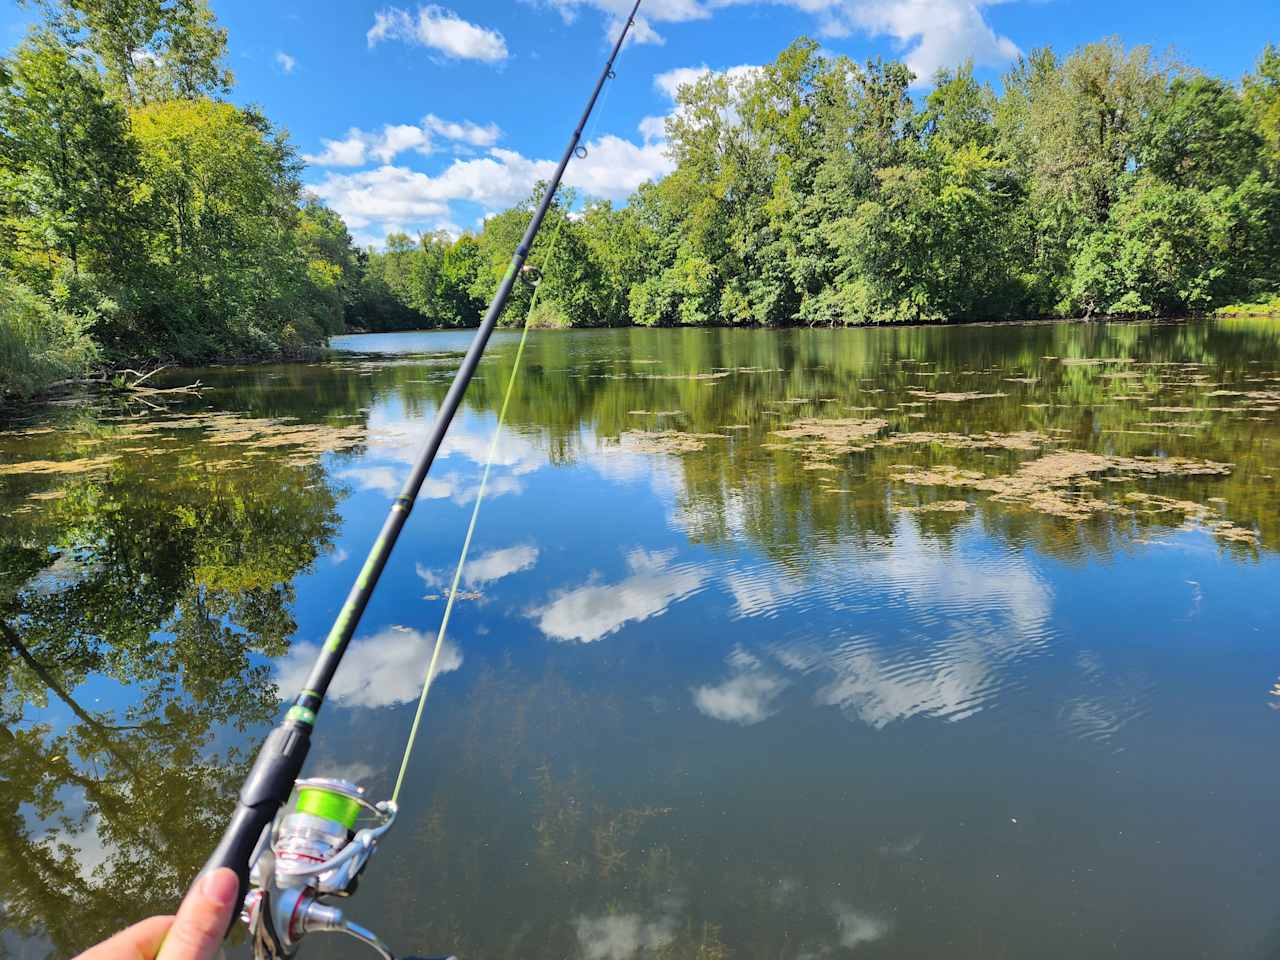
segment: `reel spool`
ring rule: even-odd
[[[344,933],[370,946],[386,960],[396,960],[395,955],[373,932],[346,918],[340,909],[322,901],[351,895],[381,836],[393,825],[398,811],[394,801],[369,802],[362,788],[344,779],[312,778],[297,780],[297,803],[264,833],[251,867],[251,889],[246,896],[242,918],[250,928],[255,960],[285,960],[293,955],[307,933]],[[373,824],[357,830],[355,825],[362,813],[374,819]]]

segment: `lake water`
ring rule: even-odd
[[[900,958],[1280,958],[1280,635],[1280,325],[1223,323],[1044,325],[832,331],[587,331],[532,334],[402,801],[403,813],[347,910],[403,952],[481,958]],[[16,957],[66,956],[126,922],[169,909],[212,845],[257,742],[300,682],[408,469],[468,337],[464,332],[341,337],[325,363],[169,372],[168,385],[202,379],[202,394],[64,402],[0,426],[0,596],[6,629],[0,768],[3,953]],[[516,341],[496,336],[330,693],[307,770],[358,778],[378,797],[390,791],[492,433]],[[364,956],[357,944],[311,937],[303,956]]]

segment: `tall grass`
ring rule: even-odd
[[[0,401],[37,394],[56,381],[86,374],[98,358],[98,348],[87,332],[93,318],[74,315],[51,305],[22,284],[0,275]]]

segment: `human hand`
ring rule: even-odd
[[[236,874],[228,868],[220,868],[200,878],[188,892],[175,916],[157,916],[142,921],[127,928],[81,954],[75,960],[211,960],[217,953],[235,910],[239,884]]]

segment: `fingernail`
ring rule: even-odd
[[[227,868],[220,868],[202,877],[201,892],[204,897],[221,907],[226,907],[234,901],[239,889],[239,881],[237,875],[231,870]]]

